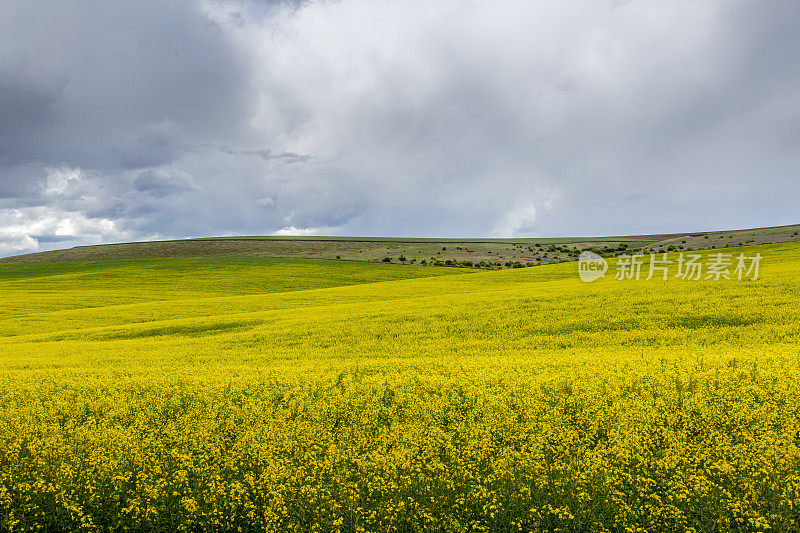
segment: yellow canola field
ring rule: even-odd
[[[758,280],[615,280],[613,260],[605,279],[582,283],[575,262],[498,272],[327,261],[238,258],[167,259],[0,266],[0,530],[385,531],[797,531],[800,526],[800,283],[800,245],[781,244],[725,250],[763,256]]]

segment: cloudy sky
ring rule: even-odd
[[[191,1],[169,2],[85,0],[52,2],[0,0],[0,255],[103,242],[218,235],[299,234],[392,236],[538,236],[652,233],[800,223],[800,2],[793,0],[678,0],[661,3],[643,0],[490,0]]]

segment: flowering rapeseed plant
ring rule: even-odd
[[[407,266],[247,259],[174,259],[52,265],[0,265],[0,521],[0,528],[15,531],[55,530],[382,531],[793,531],[800,521],[800,308],[796,302],[800,246],[790,244],[754,247],[764,258],[760,279],[673,283],[655,279],[634,283],[602,279],[590,284],[579,281],[574,263],[488,273]]]

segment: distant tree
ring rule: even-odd
[[[392,261],[391,257],[384,257],[382,261],[387,263]]]

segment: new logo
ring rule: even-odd
[[[578,267],[580,279],[585,282],[591,282],[605,276],[605,274],[608,269],[608,264],[606,260],[596,253],[589,251],[584,251],[579,255]]]

